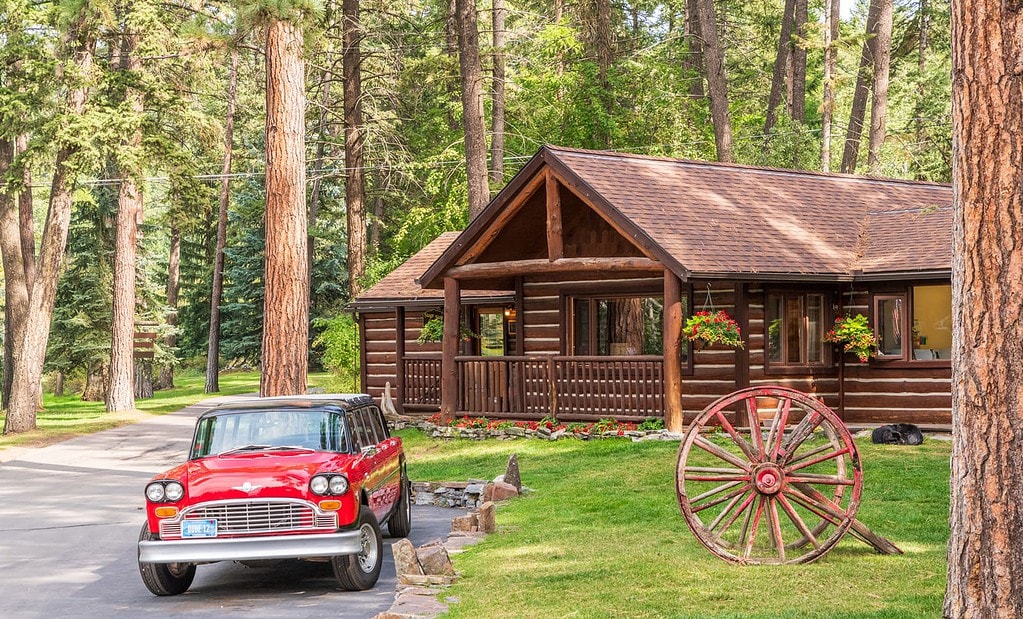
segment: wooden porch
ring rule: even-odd
[[[641,421],[650,417],[663,418],[665,409],[664,363],[662,356],[577,356],[540,355],[534,356],[459,356],[454,358],[457,378],[455,415],[484,416],[507,419],[539,419],[550,416],[563,421],[594,421],[610,417],[630,421]],[[404,359],[402,381],[402,407],[408,411],[441,411],[442,355],[409,355]]]

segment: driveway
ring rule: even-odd
[[[0,501],[0,615],[6,619],[26,617],[192,616],[299,617],[320,616],[371,617],[388,609],[394,598],[396,580],[392,554],[387,550],[379,584],[368,592],[344,592],[337,587],[328,564],[291,562],[271,568],[225,563],[199,566],[193,585],[185,595],[161,598],[151,595],[138,577],[135,542],[144,520],[143,485],[152,475],[186,457],[195,417],[212,404],[246,396],[208,400],[173,414],[74,439],[48,447],[0,453]],[[451,519],[463,512],[441,508],[416,506],[410,540],[417,545],[448,535]]]

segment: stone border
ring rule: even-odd
[[[555,430],[542,426],[535,429],[516,426],[504,428],[464,428],[438,425],[423,419],[411,419],[406,417],[398,419],[389,419],[392,429],[397,430],[408,428],[419,429],[433,438],[460,438],[478,440],[490,438],[501,440],[512,440],[522,438],[529,438],[554,441],[565,438],[573,438],[581,440],[623,438],[628,438],[635,442],[650,440],[680,441],[685,435],[664,430],[626,430],[596,433],[573,432],[565,428]]]

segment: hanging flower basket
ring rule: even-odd
[[[683,337],[690,341],[701,343],[705,345],[720,344],[740,348],[744,347],[739,326],[726,312],[722,311],[711,312],[707,311],[700,311],[687,319],[682,330]]]
[[[873,329],[869,326],[867,317],[861,314],[854,316],[837,317],[833,328],[824,335],[824,340],[842,345],[845,352],[850,352],[856,355],[860,362],[866,362],[870,358],[876,356],[876,352],[878,343]]]

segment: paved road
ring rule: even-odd
[[[380,580],[372,591],[355,593],[340,591],[327,564],[290,562],[282,566],[250,568],[232,562],[199,566],[194,583],[185,595],[159,598],[150,594],[137,575],[136,540],[144,519],[143,485],[153,474],[182,459],[187,452],[195,416],[206,407],[201,405],[178,412],[51,446],[2,454],[0,465],[0,616],[4,618],[141,616],[180,617],[204,616],[287,617],[331,616],[368,618],[391,607],[396,583],[393,559],[388,547]],[[411,540],[417,545],[448,535],[451,518],[460,512],[441,508],[415,507]]]

